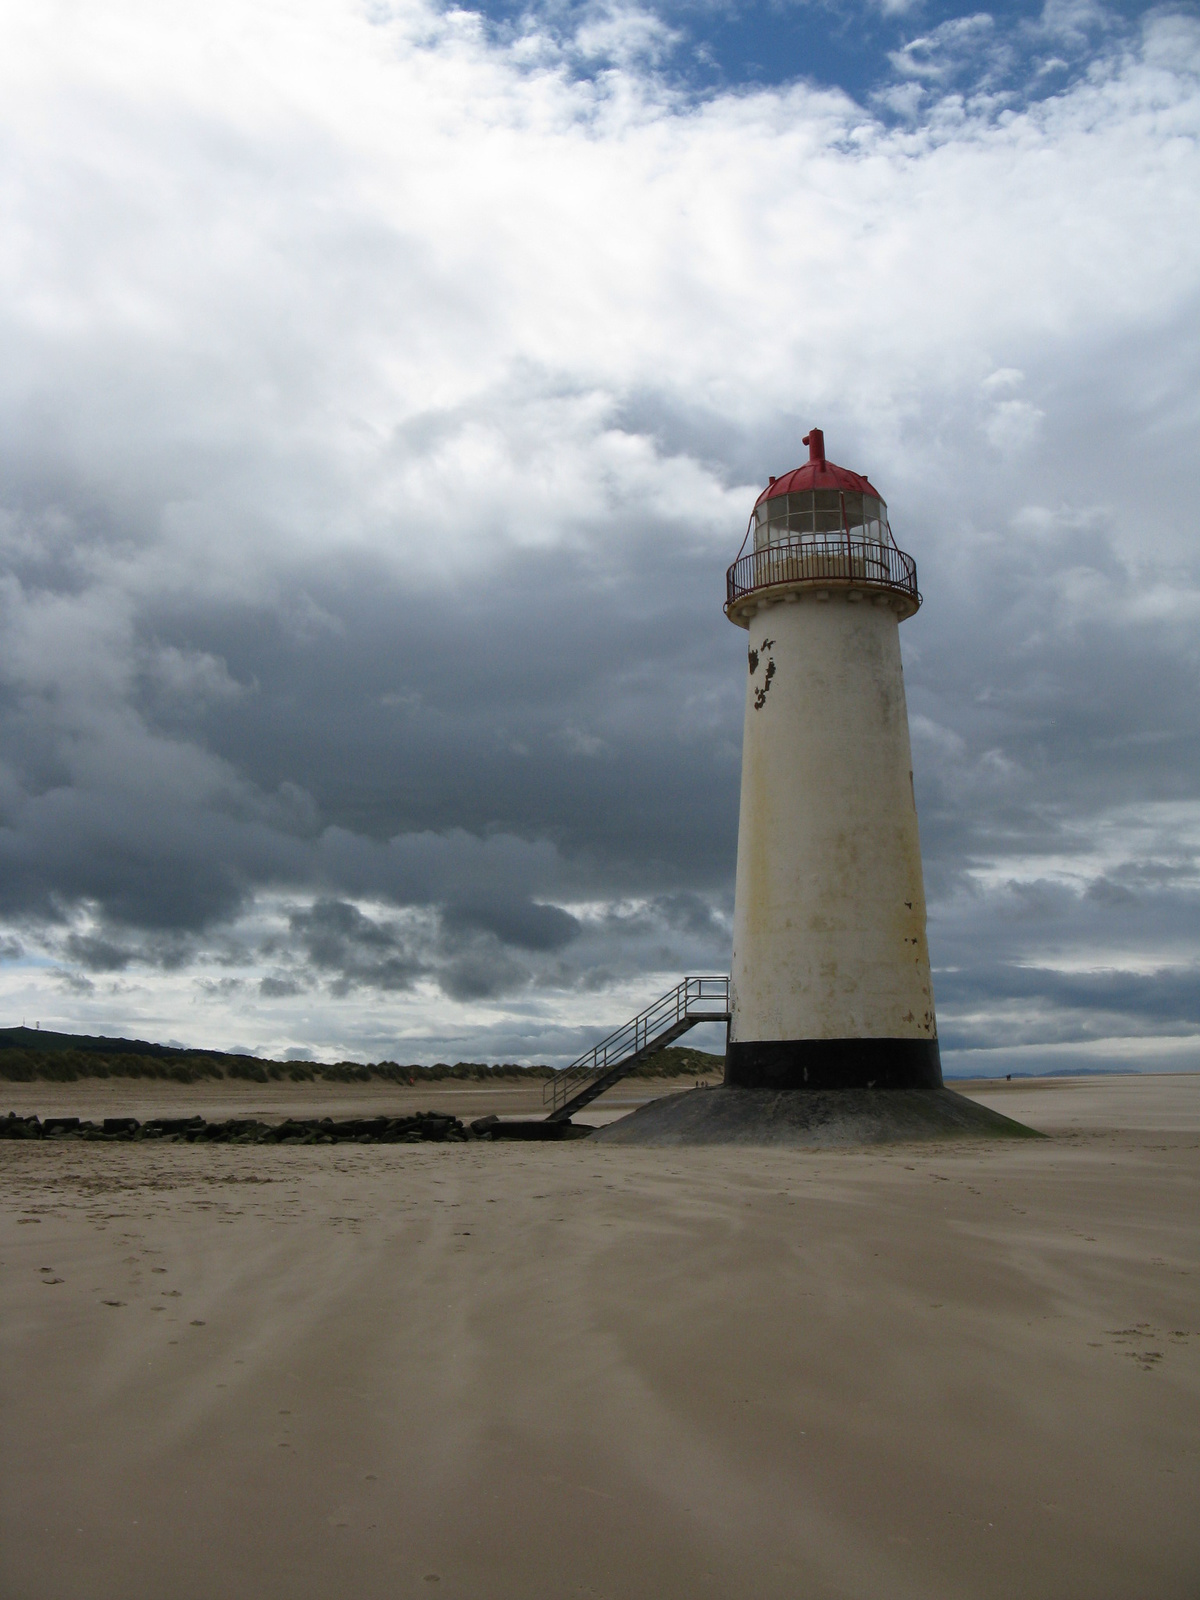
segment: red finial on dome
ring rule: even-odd
[[[788,493],[827,489],[849,491],[882,498],[866,477],[827,461],[825,454],[823,430],[813,427],[801,441],[809,446],[809,459],[807,463],[781,476],[771,478],[767,487],[760,495],[756,504]]]

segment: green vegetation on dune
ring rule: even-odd
[[[185,1084],[206,1081],[301,1082],[422,1084],[450,1080],[484,1083],[535,1081],[551,1077],[556,1070],[546,1065],[489,1064],[468,1062],[403,1065],[392,1061],[366,1064],[345,1061],[329,1064],[301,1061],[277,1061],[241,1054],[194,1050],[134,1040],[60,1034],[25,1028],[0,1029],[0,1082],[73,1082],[82,1079],[157,1079]],[[723,1071],[723,1057],[672,1046],[647,1059],[634,1074],[640,1078],[700,1077]]]
[[[648,1058],[631,1076],[638,1078],[663,1078],[724,1076],[724,1056],[685,1047],[671,1046],[657,1052]]]
[[[93,1053],[85,1051],[55,1049],[44,1051],[10,1049],[0,1051],[0,1080],[11,1082],[72,1082],[86,1078],[119,1078],[169,1080],[184,1084],[210,1079],[217,1080],[236,1075],[207,1056],[181,1054],[181,1059],[166,1059],[152,1055],[116,1053]]]

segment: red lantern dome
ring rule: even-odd
[[[801,441],[809,446],[809,461],[779,478],[772,478],[756,502],[756,507],[769,500],[791,493],[811,492],[815,490],[846,491],[882,500],[881,496],[866,477],[825,460],[823,431],[815,428]]]
[[[809,448],[809,462],[778,478],[773,478],[757,499],[753,516],[755,549],[813,536],[842,534],[867,538],[886,545],[890,540],[886,506],[881,496],[866,477],[825,460],[823,431],[814,427],[803,439]]]

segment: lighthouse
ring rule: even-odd
[[[747,633],[746,696],[725,1083],[729,1087],[778,1090],[938,1089],[942,1082],[926,931],[926,910],[898,627],[921,605],[914,561],[893,541],[884,498],[866,477],[826,460],[821,429],[807,434],[808,462],[769,483],[756,501],[743,550],[727,573],[726,616]]]
[[[731,973],[690,977],[588,1052],[546,1088],[560,1124],[647,1056],[718,1012],[728,1026],[724,1084],[660,1097],[588,1136],[601,1143],[653,1146],[729,1144],[826,1148],[951,1138],[1038,1138],[1038,1134],[943,1085],[926,934],[926,909],[898,626],[921,607],[915,563],[893,540],[885,500],[868,478],[827,461],[820,429],[806,435],[808,462],[769,483],[756,500],[742,549],[727,573],[726,615],[747,633],[744,734]]]

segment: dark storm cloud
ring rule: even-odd
[[[286,975],[267,974],[260,980],[258,988],[261,996],[268,999],[283,999],[296,997],[307,992],[311,985],[303,982],[298,978]]]
[[[89,792],[61,788],[49,793],[21,795],[11,807],[7,825],[0,833],[0,905],[8,914],[54,917],[62,907],[83,902],[95,905],[113,925],[147,929],[197,929],[235,915],[254,886],[279,878],[306,879],[304,852],[296,840],[268,822],[197,803],[154,792],[151,773],[135,795],[140,775],[135,756],[112,789]]]
[[[409,990],[425,968],[412,954],[408,937],[395,923],[377,921],[363,914],[353,903],[323,897],[307,909],[294,912],[289,921],[296,945],[314,970],[331,978],[333,993],[348,993],[351,988],[362,986],[386,992]],[[275,978],[276,988],[266,992],[281,995],[286,979]]]
[[[1144,974],[1117,969],[1078,973],[992,963],[980,970],[937,974],[937,997],[950,1015],[985,1011],[987,1022],[973,1026],[962,1021],[940,1027],[943,1043],[949,1049],[994,1043],[1000,1030],[1008,1041],[1097,1038],[1133,1031],[1156,1033],[1191,1033],[1200,1025],[1200,967],[1192,965]]]
[[[718,568],[677,560],[671,582],[649,537],[600,595],[578,560],[555,554],[515,559],[480,587],[407,593],[379,569],[310,570],[281,597],[284,608],[300,593],[337,624],[305,637],[286,628],[276,607],[155,608],[113,647],[119,654],[213,664],[199,678],[197,723],[180,728],[186,678],[167,709],[131,676],[129,698],[96,707],[91,683],[37,717],[29,701],[0,711],[0,729],[14,758],[5,828],[0,833],[0,900],[9,914],[53,914],[56,903],[91,902],[113,926],[198,929],[232,919],[255,889],[275,884],[383,894],[400,904],[448,901],[450,921],[507,915],[488,895],[523,897],[550,888],[723,881],[735,832],[740,646],[718,611]],[[561,910],[528,910],[495,932],[513,943],[548,949],[572,929]],[[628,617],[623,602],[634,581],[661,598],[652,616]],[[253,684],[246,693],[208,695],[211,681]],[[548,624],[530,629],[528,611],[534,593]]]
[[[452,934],[462,930],[477,930],[489,932],[502,942],[528,951],[543,952],[560,949],[578,936],[581,926],[575,917],[558,907],[528,899],[517,900],[493,894],[474,894],[456,899],[442,909],[442,926]]]
[[[625,858],[634,883],[655,860],[665,881],[685,862],[689,880],[707,864],[711,882],[724,876],[735,823],[741,705],[741,641],[720,615],[722,569],[718,560],[667,558],[670,530],[651,527],[626,558],[612,551],[599,586],[595,563],[560,551],[513,557],[477,580],[407,592],[379,569],[306,574],[305,592],[341,625],[311,639],[296,639],[263,611],[153,618],[157,637],[215,648],[236,679],[256,682],[256,694],[211,710],[205,727],[211,746],[265,793],[292,779],[311,797],[323,822],[380,839],[401,830],[507,832],[553,838],[573,855],[602,850],[606,876]]]
[[[721,918],[712,902],[698,894],[689,891],[658,896],[655,906],[673,930],[695,936],[703,940],[715,940],[722,944],[727,940],[728,923]]]
[[[531,975],[527,966],[513,958],[497,940],[479,939],[467,948],[458,950],[439,972],[439,983],[442,990],[450,999],[461,1001],[484,1001],[504,995],[518,994],[528,987]]]
[[[64,940],[64,952],[71,961],[93,972],[113,972],[124,971],[137,957],[138,952],[116,944],[111,941],[97,936],[72,933]]]

